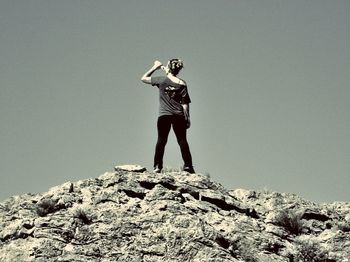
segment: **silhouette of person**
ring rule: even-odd
[[[141,81],[147,84],[158,87],[159,93],[159,116],[157,122],[158,137],[155,150],[154,161],[154,172],[160,173],[163,167],[163,160],[164,152],[170,130],[172,127],[180,147],[184,165],[183,170],[191,173],[195,173],[192,162],[192,158],[187,140],[187,129],[191,126],[189,105],[191,101],[187,88],[186,82],[177,76],[183,67],[183,62],[179,59],[170,59],[165,67],[161,62],[155,61],[153,66],[142,76]],[[165,72],[165,76],[152,76],[153,73],[161,68]]]

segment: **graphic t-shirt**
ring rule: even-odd
[[[182,104],[190,104],[191,100],[188,93],[186,85],[182,85],[172,82],[168,77],[164,76],[159,76],[157,77],[151,77],[151,84],[158,87],[159,91],[159,116],[168,115],[184,115]]]

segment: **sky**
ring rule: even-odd
[[[142,83],[140,79],[156,59],[165,63],[172,58],[181,58],[186,65],[179,76],[186,80],[191,98],[191,127],[187,133],[195,169],[199,173],[206,174],[229,189],[239,188],[294,193],[306,199],[317,202],[350,201],[350,73],[350,1],[346,0],[263,0],[174,1],[162,0],[139,1],[81,0],[48,1],[44,0],[1,0],[0,8],[0,201],[18,194],[45,192],[51,187],[69,181],[94,178],[120,164],[139,164],[152,170],[154,149],[157,137],[158,92],[156,88]],[[165,152],[164,165],[173,169],[183,165],[179,148],[172,131]]]

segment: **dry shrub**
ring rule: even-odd
[[[291,234],[296,235],[300,235],[302,231],[303,227],[303,224],[301,220],[301,215],[294,211],[290,210],[283,210],[277,215],[275,224],[279,226],[283,227]]]
[[[322,247],[319,243],[310,239],[306,240],[298,240],[297,243],[297,253],[293,256],[293,261],[298,262],[335,262],[337,261],[331,258],[330,259],[329,252],[323,248]]]
[[[73,217],[77,219],[83,223],[84,224],[91,224],[92,222],[92,217],[89,215],[88,215],[87,211],[82,208],[78,208],[74,210]]]
[[[56,204],[57,202],[51,199],[44,199],[37,203],[36,208],[36,213],[40,216],[46,216],[47,214],[55,212],[57,208],[56,209]]]

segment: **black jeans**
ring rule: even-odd
[[[180,147],[183,160],[186,167],[192,167],[192,158],[186,136],[187,128],[187,123],[184,116],[172,115],[165,115],[158,118],[157,124],[158,134],[158,138],[155,150],[154,163],[154,167],[158,166],[160,169],[163,168],[163,159],[165,147],[168,139],[168,135],[172,126],[177,139],[177,141]]]

